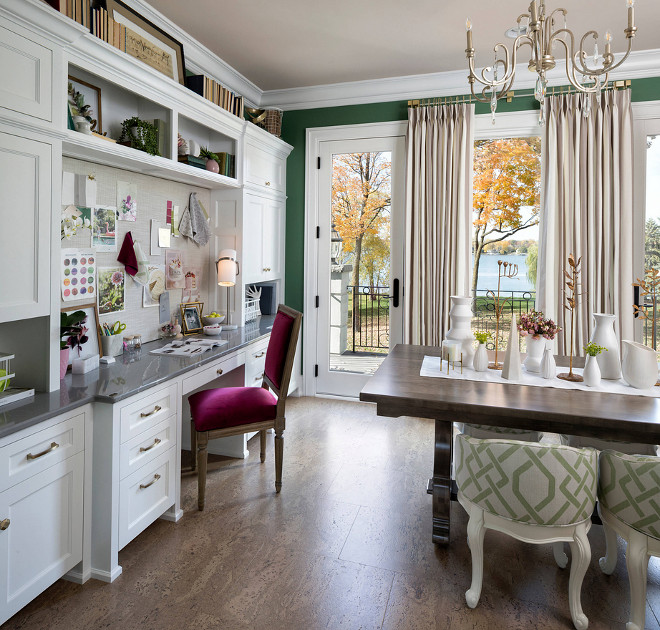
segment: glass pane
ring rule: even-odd
[[[374,373],[389,350],[390,233],[391,153],[387,152],[333,154],[332,194],[331,217],[332,222],[330,304],[330,371]]]
[[[647,136],[646,175],[646,195],[645,250],[645,259],[644,263],[645,271],[660,268],[660,135]],[[660,331],[656,324],[655,339],[653,334],[654,328],[653,322],[656,318],[656,309],[658,305],[651,295],[642,296],[645,311],[647,316],[644,320],[644,344],[657,348]]]
[[[473,330],[491,332],[488,348],[493,349],[497,338],[498,348],[505,348],[513,312],[519,318],[520,314],[534,309],[536,294],[538,243],[538,230],[540,202],[541,138],[536,136],[520,138],[480,139],[474,142],[472,261],[472,292],[474,304]]]

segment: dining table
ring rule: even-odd
[[[458,422],[599,438],[607,440],[660,444],[660,398],[642,395],[630,395],[575,389],[552,388],[550,380],[547,387],[529,386],[522,382],[512,383],[505,380],[490,382],[421,376],[420,370],[425,356],[440,357],[440,347],[400,344],[394,347],[360,393],[360,401],[376,403],[378,415],[392,418],[406,416],[429,418],[435,420],[434,459],[432,477],[428,483],[428,491],[432,495],[433,543],[449,544],[452,479],[453,422]],[[566,363],[564,357],[556,359],[558,366]]]

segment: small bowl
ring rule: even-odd
[[[204,326],[203,328],[204,335],[215,336],[219,335],[222,331],[222,326],[220,325],[214,325],[212,326]]]
[[[225,316],[226,315],[220,315],[219,317],[215,317],[203,316],[202,319],[204,325],[211,326],[218,325],[224,322]]]

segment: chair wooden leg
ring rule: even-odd
[[[554,558],[558,566],[563,569],[568,565],[568,558],[564,550],[564,542],[557,542],[553,544],[553,552]]]
[[[617,536],[615,531],[609,526],[604,521],[602,525],[605,536],[606,546],[606,551],[605,556],[599,559],[599,565],[604,574],[610,575],[613,573],[617,563]]]
[[[283,429],[276,425],[275,444],[275,461],[276,475],[275,486],[277,494],[281,491],[282,483],[283,448],[284,439],[283,438]]]
[[[471,608],[475,608],[479,601],[482,588],[483,578],[483,546],[485,531],[483,510],[475,507],[471,507],[467,530],[468,542],[471,553],[472,563],[472,581],[470,589],[465,594],[467,604]]]
[[[197,460],[197,432],[194,423],[191,418],[191,461],[191,469],[193,472],[196,470]]]
[[[207,449],[208,443],[208,432],[200,432],[197,436],[197,463],[199,468],[198,477],[198,510],[203,512],[205,504],[205,491],[207,471],[207,465],[208,453]]]
[[[586,630],[588,626],[588,619],[583,612],[581,605],[581,591],[582,583],[591,559],[591,551],[589,542],[587,536],[585,524],[581,524],[576,527],[573,541],[570,542],[571,554],[571,565],[569,581],[569,604],[571,615],[574,625],[577,630]]]
[[[266,434],[267,434],[266,430],[262,430],[261,432],[260,430],[260,458],[262,463],[264,463],[266,459]]]
[[[646,536],[631,529],[630,531],[626,554],[626,562],[629,576],[631,609],[630,620],[626,626],[626,630],[642,630],[645,626],[647,578],[648,565],[647,544]]]

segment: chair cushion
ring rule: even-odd
[[[265,365],[265,373],[278,390],[282,381],[285,363],[293,326],[294,322],[293,318],[278,310],[272,329],[271,335],[267,351]]]
[[[568,435],[565,443],[573,447],[583,448],[588,447],[597,449],[599,451],[610,450],[622,453],[634,455],[657,456],[657,446],[652,444],[646,444],[608,440],[598,438]]]
[[[192,418],[197,431],[204,431],[231,427],[275,419],[277,412],[277,400],[271,392],[261,387],[231,387],[205,390],[194,394],[189,397]]]
[[[558,445],[546,445],[508,440],[493,439],[481,440],[462,434],[457,437],[456,480],[461,494],[486,511],[510,520],[536,525],[556,526],[569,525],[581,522],[590,517],[595,506],[597,478],[597,452],[592,449],[579,449]]]

